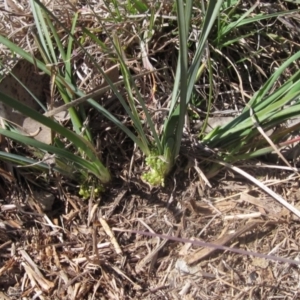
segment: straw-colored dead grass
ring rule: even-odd
[[[299,266],[259,257],[193,245],[192,241],[202,241],[243,250],[299,261],[299,219],[240,176],[228,171],[222,172],[208,183],[199,168],[186,171],[181,165],[167,181],[166,188],[149,190],[134,173],[130,181],[125,180],[132,154],[131,143],[127,149],[109,149],[111,168],[117,174],[110,189],[98,199],[83,200],[75,195],[72,188],[58,176],[50,180],[56,183],[49,188],[51,194],[41,189],[37,194],[35,186],[21,178],[13,177],[7,165],[1,164],[0,175],[0,288],[0,298],[7,299],[300,299]],[[1,32],[29,51],[35,51],[30,29],[33,21],[27,1],[19,1],[24,8],[17,8],[12,4],[2,4],[0,14],[2,27]],[[242,168],[257,178],[300,210],[299,175],[288,171],[263,169],[257,161]],[[66,23],[81,1],[53,1],[47,5]],[[171,41],[159,34],[157,42],[153,44],[167,63],[172,64],[163,53]],[[81,87],[87,91],[102,83],[100,78],[91,74]],[[131,231],[159,233],[176,238],[182,238],[181,242],[142,235]],[[100,61],[106,58],[90,44],[91,53]],[[115,136],[113,131],[106,141],[118,141],[125,137]],[[97,27],[92,17],[88,21],[84,16],[83,21]],[[8,55],[8,51],[0,47],[0,53]],[[94,9],[103,12],[99,3]],[[133,71],[141,67],[136,61]],[[187,157],[194,162],[191,152]],[[166,84],[164,91],[169,91],[170,87]],[[135,165],[134,172],[140,171]],[[165,78],[164,85],[170,79]]]
[[[198,180],[188,182],[179,177],[185,183],[176,188],[172,193],[171,189],[148,192],[146,187],[137,189],[124,186],[110,191],[99,200],[83,201],[74,195],[66,193],[61,201],[55,199],[50,211],[44,211],[41,207],[42,194],[36,199],[15,193],[5,198],[1,206],[1,260],[0,279],[3,292],[11,299],[36,296],[45,299],[218,299],[263,299],[278,296],[288,299],[297,299],[299,295],[299,266],[292,265],[262,258],[194,246],[190,243],[176,242],[130,233],[131,230],[146,231],[184,238],[193,241],[198,240],[245,250],[299,260],[299,221],[286,210],[264,195],[238,178],[223,178],[221,182],[213,182],[214,187],[201,198],[197,192]],[[274,173],[267,183],[286,197],[288,201],[299,207],[299,191],[298,176],[292,179],[283,181],[277,179]]]

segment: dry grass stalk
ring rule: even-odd
[[[42,290],[48,292],[54,287],[54,283],[47,280],[44,277],[40,271],[38,267],[32,260],[25,250],[21,250],[19,251],[23,258],[27,263],[28,264],[24,263],[21,264],[24,268],[27,274],[31,281],[32,286],[33,288],[36,284],[36,283],[40,286]]]
[[[166,239],[159,243],[159,239],[158,238],[158,243],[156,247],[147,255],[140,261],[139,261],[135,267],[136,272],[138,273],[142,272],[141,271],[147,263],[151,262],[152,265],[153,265],[154,262],[152,262],[156,258],[159,251],[165,246],[168,241]],[[170,235],[172,232],[172,228],[170,228],[167,234],[168,235]]]
[[[100,217],[99,220],[103,228],[106,233],[110,238],[110,240],[117,254],[122,254],[122,251],[116,239],[114,234],[107,223],[104,219]]]
[[[218,245],[225,245],[227,244],[234,239],[238,237],[246,232],[251,230],[261,223],[260,221],[255,221],[247,224],[235,232],[230,234],[227,234],[212,242],[215,244]],[[201,249],[191,254],[189,254],[185,259],[187,263],[187,264],[191,265],[203,259],[218,249]]]

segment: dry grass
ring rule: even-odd
[[[40,203],[40,199],[26,198],[16,194],[6,198],[1,207],[1,286],[10,299],[19,299],[26,296],[43,295],[44,299],[115,299],[180,299],[184,296],[188,299],[234,299],[238,297],[244,299],[262,299],[278,296],[297,300],[299,287],[299,267],[259,257],[250,256],[204,248],[187,243],[162,240],[157,237],[150,238],[131,233],[130,230],[147,231],[193,240],[204,241],[260,253],[298,260],[299,222],[289,212],[261,193],[238,178],[227,178],[219,182],[214,182],[214,187],[201,198],[197,192],[198,180],[185,181],[188,186],[177,187],[175,191],[165,190],[148,192],[146,188],[136,189],[125,187],[116,188],[98,200],[83,201],[74,195],[65,193],[63,202],[56,199],[50,211],[44,212]],[[284,181],[276,180],[276,173],[268,181],[278,193],[285,195],[289,202],[299,206],[298,177]]]
[[[13,173],[4,163],[0,167],[0,298],[9,299],[300,299],[300,272],[299,265],[272,260],[271,256],[281,257],[299,262],[300,231],[299,219],[244,178],[229,171],[222,171],[208,182],[199,167],[186,170],[187,160],[201,164],[201,157],[191,151],[185,151],[175,173],[168,178],[165,188],[149,189],[139,178],[139,167],[133,163],[131,179],[127,173],[132,162],[140,161],[139,155],[125,137],[96,115],[90,125],[93,130],[103,132],[103,153],[115,175],[111,188],[99,198],[92,197],[86,201],[76,196],[72,184],[54,174],[49,174],[48,191],[38,189],[32,184],[35,174],[27,174],[17,169]],[[274,21],[275,32],[286,37],[285,49],[279,42],[262,39],[262,54],[253,65],[253,80],[249,81],[250,74],[244,75],[244,92],[250,95],[272,71],[271,65],[276,65],[279,57],[285,58],[288,47],[290,52],[299,50],[298,33],[286,28],[296,20],[286,18]],[[240,167],[269,187],[296,208],[300,209],[299,174],[282,169],[264,168],[262,161],[254,161]],[[3,26],[0,31],[28,51],[36,51],[29,29],[33,21],[26,1],[20,1],[24,8],[17,9],[11,3],[8,9],[2,3],[0,14]],[[215,103],[216,110],[234,109],[240,105],[239,94],[231,97],[224,92],[237,90],[238,82],[234,75],[225,74],[229,69],[219,67],[215,80],[217,97]],[[152,40],[150,54],[158,64],[174,68],[176,39],[169,29],[157,33]],[[144,94],[148,94],[150,106],[159,103],[163,109],[171,89],[172,79],[171,72],[147,78],[143,81]],[[80,1],[69,1],[51,2],[48,7],[68,26],[69,18],[80,5]],[[88,68],[91,72],[84,80],[78,79],[81,88],[87,92],[102,84],[101,78],[81,55],[74,63]],[[135,20],[129,19],[123,22],[124,35],[120,36],[126,45],[130,45],[131,57],[140,57],[130,29]],[[207,242],[240,250],[255,252],[251,255],[193,245],[193,241]],[[107,69],[111,67],[108,62],[109,53],[100,53],[93,44],[88,44],[89,52]],[[255,41],[248,38],[248,48],[225,48],[226,57],[233,57],[240,51],[240,56],[256,46]],[[95,18],[83,13],[80,23],[98,29]],[[142,59],[130,60],[132,72],[139,73],[143,68]],[[168,240],[136,233],[136,231],[168,235],[174,239]],[[166,4],[161,10],[166,21],[171,13]],[[207,90],[205,84],[197,86],[199,94],[205,95]],[[105,17],[104,6],[99,4],[93,8]],[[151,98],[154,82],[158,86],[155,98]],[[107,23],[109,30],[115,31],[117,24]],[[279,1],[273,9],[288,7]],[[1,56],[8,55],[8,51],[0,47]],[[119,107],[112,107],[117,112],[126,120]],[[262,9],[268,9],[268,5],[262,5]],[[265,254],[259,258],[255,253]]]

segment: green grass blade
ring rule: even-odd
[[[203,139],[203,143],[207,144],[211,147],[216,147],[220,146],[225,147],[229,141],[237,140],[251,133],[252,129],[254,126],[253,121],[250,116],[250,114],[247,110],[244,114],[244,119],[243,123],[236,119],[231,122],[225,126],[214,131],[209,134]],[[278,124],[292,117],[300,115],[299,104],[293,105],[290,107],[283,109],[282,108],[286,105],[294,100],[299,101],[300,91],[300,87],[298,91],[287,95],[280,100],[265,108],[260,111],[253,110],[260,124],[266,124],[263,126],[269,126]]]
[[[288,67],[300,58],[300,51],[299,51],[293,55],[282,64],[271,77],[267,81],[261,89],[256,93],[255,94],[249,102],[248,104],[251,106],[255,105],[256,103],[261,101],[270,90],[286,68]],[[244,110],[249,110],[246,106]],[[295,76],[291,77],[294,78],[294,77]]]
[[[104,182],[110,181],[107,179],[110,178],[109,174],[107,170],[100,161],[98,157],[97,153],[92,144],[90,143],[82,137],[75,133],[65,128],[51,119],[44,116],[38,113],[34,110],[28,107],[22,103],[4,94],[0,90],[0,101],[27,116],[41,123],[50,128],[54,131],[65,137],[74,144],[74,146],[83,151],[87,156],[93,164],[93,165],[97,167],[98,171],[97,177],[105,180]]]
[[[113,115],[110,112],[100,105],[95,101],[91,99],[90,99],[87,101],[105,117],[110,121],[121,129],[133,142],[137,144],[137,145],[143,152],[147,154],[149,150],[149,149],[145,147],[140,138],[139,138],[134,134],[121,122]]]
[[[195,80],[197,77],[198,70],[203,56],[203,53],[207,45],[207,40],[210,33],[212,29],[219,14],[219,11],[223,1],[221,0],[216,1],[209,1],[208,7],[206,12],[200,38],[199,40],[197,49],[193,59],[192,64],[189,70],[188,75],[189,80],[188,85],[188,91],[187,98],[189,102],[189,100],[191,96],[195,82]]]
[[[186,7],[183,2],[184,1],[176,0],[178,21],[179,33],[179,49],[180,71],[180,75],[181,77],[179,94],[180,92],[179,112],[171,116],[172,122],[177,121],[175,127],[170,129],[175,131],[172,139],[166,141],[165,148],[169,148],[171,152],[172,156],[172,161],[177,157],[180,148],[181,142],[181,138],[183,131],[185,116],[187,109],[186,103],[188,102],[187,96],[188,82],[187,80],[188,76],[188,53],[187,48],[188,34],[189,24],[186,24],[191,13],[186,10],[191,8],[191,0],[186,1],[187,5]],[[175,144],[170,146],[170,142]],[[170,135],[170,132],[165,134]]]
[[[30,2],[32,10],[34,16],[35,24],[37,28],[39,41],[41,42],[43,49],[44,52],[47,56],[47,60],[48,62],[57,63],[57,60],[55,52],[51,38],[45,20],[43,13],[40,7],[35,2],[35,0],[30,0]]]
[[[11,163],[17,166],[26,166],[29,168],[35,169],[40,171],[49,172],[49,166],[48,164],[41,161],[37,161],[33,159],[29,158],[19,155],[11,153],[0,151],[0,160],[5,161],[9,163]],[[57,166],[53,166],[53,171],[57,172],[67,177],[71,178],[75,177],[73,172],[69,172],[68,173],[67,168],[61,168]]]
[[[147,7],[146,2],[138,0],[132,0],[134,6],[138,11],[140,13],[145,13],[148,9],[148,5]]]
[[[73,38],[77,22],[79,14],[77,13],[76,12],[73,18],[72,25],[70,32],[71,34],[69,35],[67,51],[65,61],[65,69],[66,67],[65,77],[66,81],[71,82],[72,82],[72,64],[71,59],[73,46],[74,38]]]
[[[187,56],[187,41],[186,22],[185,18],[189,15],[189,11],[185,11],[184,3],[178,0],[176,1],[179,26],[179,40],[180,48],[179,52],[180,60],[180,73],[175,73],[178,74],[177,80],[180,78],[179,86],[174,85],[174,91],[172,100],[174,109],[177,90],[179,89],[180,96],[179,107],[179,112],[176,108],[172,113],[172,117],[168,120],[173,124],[174,122],[176,125],[169,126],[166,124],[166,131],[163,135],[167,136],[162,140],[167,143],[168,137],[170,138],[171,142],[175,142],[173,153],[174,157],[178,155],[180,148],[183,131],[185,114],[187,110],[187,106],[191,98],[192,93],[204,50],[207,44],[207,38],[212,28],[219,13],[220,8],[222,4],[222,0],[214,1],[209,1],[207,10],[205,16],[203,25],[196,52],[191,65],[188,69]],[[189,10],[192,4],[188,3],[186,7]],[[171,138],[173,134],[173,139]]]
[[[44,12],[43,16],[45,19],[53,37],[55,41],[54,45],[58,48],[60,56],[63,61],[66,60],[66,55],[63,44],[62,43],[58,33],[49,16],[48,12],[42,7],[39,8]],[[48,33],[48,35],[51,43],[51,49],[55,52],[51,38]],[[57,63],[56,54],[55,57],[52,61],[51,60],[52,64],[56,64]],[[37,2],[35,6],[39,6]],[[34,0],[35,2],[37,1],[35,0]]]
[[[51,72],[50,68],[46,66],[46,64],[35,58],[34,58],[28,53],[10,41],[5,37],[0,35],[0,43],[1,43],[19,55],[24,59],[33,64],[36,64],[39,69],[50,76],[51,76]],[[70,90],[74,93],[80,96],[83,96],[83,93],[78,90],[72,83],[66,81],[60,74],[56,74],[55,78],[57,87],[61,91],[61,95],[65,103],[70,101],[69,96],[67,91]],[[73,125],[76,133],[80,134],[82,126],[82,122],[78,117],[76,110],[74,108],[70,108],[69,110]],[[91,140],[89,133],[88,132],[87,138],[90,142]]]
[[[97,165],[88,161],[87,160],[75,155],[68,151],[57,147],[45,144],[29,137],[24,136],[20,134],[4,129],[0,129],[0,134],[1,134],[14,140],[25,145],[28,145],[47,152],[58,156],[77,165],[79,170],[82,168],[92,173],[97,177],[104,183],[109,182],[102,179],[107,179],[103,176],[99,176],[99,171]]]
[[[295,13],[299,13],[299,10],[295,9],[297,10],[290,10],[278,12],[270,14],[259,14],[252,17],[246,18],[249,14],[249,11],[248,11],[242,15],[242,17],[237,20],[238,21],[233,22],[228,25],[223,27],[221,32],[220,35],[222,36],[226,36],[231,30],[256,22],[272,18],[276,18],[282,16],[286,16]]]
[[[130,131],[110,113],[93,100],[91,99],[87,100],[88,104],[89,103],[99,111],[104,113],[107,118],[113,122],[122,130],[141,148],[144,153],[149,153],[148,145],[143,144],[139,138],[131,133],[129,133]],[[127,113],[130,114],[130,109],[126,103],[123,97],[114,85],[109,78],[97,64],[95,60],[86,50],[75,38],[72,33],[68,34],[73,38],[75,43],[83,50],[95,65],[99,71],[111,88],[114,93],[122,103],[125,108]],[[7,46],[15,51],[20,55],[30,62],[34,61],[31,56],[23,50],[12,43],[7,39],[0,36],[0,43],[3,41]],[[39,1],[35,0],[37,4],[47,11],[47,12],[64,30],[68,31],[68,29],[62,24],[59,21],[51,12],[47,10],[43,4]],[[44,64],[37,60],[37,64],[40,69],[49,74],[49,69],[48,71]],[[79,97],[84,96],[84,94],[75,88],[71,85],[67,86],[75,92]],[[89,36],[93,37],[94,41],[99,41],[96,36],[89,33]],[[60,75],[57,79],[60,83],[64,83],[63,77],[62,79]],[[84,32],[87,33],[87,31]]]

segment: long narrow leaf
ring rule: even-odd
[[[253,107],[253,105],[257,102],[261,101],[273,86],[276,81],[282,74],[285,69],[300,58],[300,51],[299,51],[293,55],[282,64],[264,85],[252,98],[249,102],[249,106]],[[244,111],[250,109],[247,107],[245,107]]]
[[[77,147],[83,150],[84,152],[98,169],[98,177],[110,178],[109,174],[107,170],[98,159],[97,153],[93,146],[87,141],[83,138],[52,120],[38,113],[34,110],[28,107],[22,103],[0,92],[0,101],[20,112],[25,115],[41,123],[50,128],[56,132],[67,138]],[[110,180],[105,180],[104,183]]]
[[[174,128],[175,132],[174,137],[175,141],[171,140],[173,144],[175,142],[173,149],[170,149],[172,153],[172,160],[178,155],[181,143],[181,138],[183,131],[185,116],[187,108],[186,104],[188,101],[187,89],[188,67],[188,56],[187,47],[188,37],[187,26],[190,24],[187,24],[187,15],[189,18],[190,12],[186,9],[191,9],[191,4],[187,4],[187,8],[183,1],[178,0],[176,1],[177,9],[179,32],[179,46],[180,74],[181,78],[180,83],[180,89],[179,114],[171,117],[178,119],[177,123]],[[169,142],[167,139],[165,147],[170,148]],[[186,3],[193,1],[189,0]]]
[[[49,166],[48,164],[43,162],[39,162],[33,159],[11,153],[3,152],[5,151],[0,151],[0,160],[2,160],[13,164],[17,166],[27,166],[30,168],[36,169],[42,171],[49,172]],[[57,172],[70,178],[70,177],[73,178],[74,176],[73,177],[74,174],[69,172],[65,169],[61,168],[57,166],[53,166],[53,171]]]
[[[189,70],[189,72],[188,79],[189,77],[188,90],[187,99],[190,99],[193,89],[198,70],[207,42],[208,37],[215,23],[217,17],[219,13],[220,8],[223,2],[222,0],[217,0],[217,2],[215,1],[209,1],[208,7],[207,10],[202,28],[201,34],[196,52],[191,66]]]
[[[69,161],[78,165],[80,171],[80,168],[83,168],[92,173],[99,178],[99,171],[96,165],[66,150],[40,142],[36,140],[8,130],[4,129],[0,129],[0,134],[1,134],[17,141],[24,144],[24,145],[28,145],[48,152],[56,155],[63,158],[68,161]]]
[[[244,18],[248,15],[247,11],[243,16],[244,16],[242,19],[242,17],[238,20],[235,22],[231,23],[227,26],[223,27],[223,29],[221,33],[222,36],[226,36],[232,29],[235,29],[239,27],[259,21],[260,21],[272,18],[276,18],[280,16],[284,16],[289,15],[295,13],[299,13],[299,10],[295,9],[297,10],[290,10],[278,12],[271,14],[259,14],[252,17],[246,18]]]
[[[40,8],[35,2],[34,0],[30,0],[30,2],[35,21],[35,24],[37,28],[38,32],[39,41],[42,43],[43,49],[45,52],[47,56],[47,61],[50,62],[57,63],[57,60],[54,48],[45,21],[42,10]]]
[[[271,106],[264,109],[258,112],[255,111],[255,114],[260,124],[264,122],[268,122],[267,125],[268,126],[275,123],[280,123],[292,117],[300,114],[300,105],[294,105],[281,111],[280,110],[285,104],[289,103],[294,100],[299,101],[300,93],[300,89],[299,91],[285,97]],[[249,113],[247,120],[246,118],[243,123],[238,123],[234,120],[214,133],[212,131],[212,135],[208,135],[203,139],[203,143],[207,144],[211,147],[215,147],[219,144],[225,147],[226,145],[226,139],[231,140],[232,142],[232,137],[239,139],[245,136],[251,132],[251,129],[254,125]],[[249,128],[249,131],[245,130]]]

